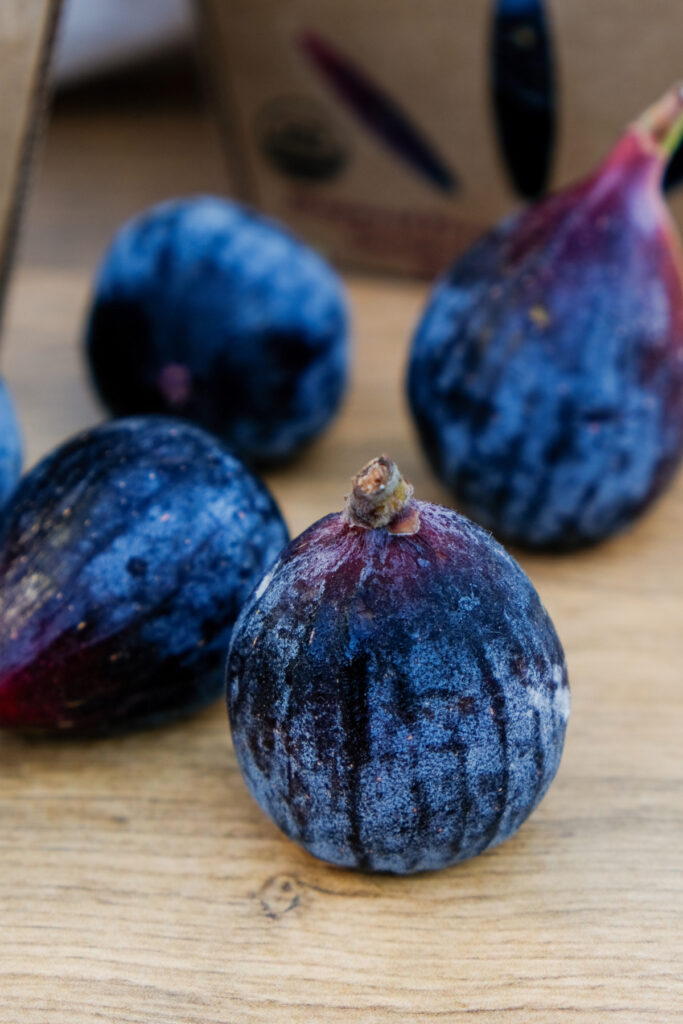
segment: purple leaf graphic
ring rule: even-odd
[[[314,66],[338,96],[355,115],[360,122],[406,163],[441,190],[447,192],[453,191],[459,184],[455,175],[448,167],[421,132],[392,98],[347,57],[316,33],[307,30],[300,38],[301,47]]]

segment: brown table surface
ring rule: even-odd
[[[540,808],[513,839],[494,851],[450,870],[409,878],[365,876],[323,866],[283,837],[251,801],[236,768],[222,703],[186,723],[116,740],[57,744],[0,736],[0,1020],[5,1024],[125,1022],[144,1024],[234,1024],[238,1022],[533,1022],[670,1022],[683,1020],[683,626],[683,474],[675,487],[634,530],[592,551],[567,558],[520,557],[552,615],[566,648],[573,691],[573,710],[561,772]],[[6,317],[3,367],[16,396],[31,462],[71,432],[102,418],[84,374],[78,339],[94,264],[116,224],[141,206],[172,194],[226,189],[225,170],[215,134],[190,89],[137,86],[113,94],[92,89],[87,97],[62,100],[54,111],[31,197]],[[291,468],[267,476],[294,533],[339,506],[351,474],[374,453],[391,452],[424,499],[449,501],[427,472],[406,413],[401,381],[410,334],[426,290],[419,284],[351,276],[348,281],[354,313],[355,369],[351,393],[334,427]]]

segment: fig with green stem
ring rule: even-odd
[[[665,169],[683,134],[683,91],[678,85],[635,121],[595,172],[580,183],[552,195],[502,222],[461,258],[437,284],[415,334],[408,375],[410,403],[426,453],[443,483],[454,493],[467,512],[505,540],[533,548],[565,550],[597,542],[630,524],[668,485],[683,455],[683,255],[679,237],[661,192]]]

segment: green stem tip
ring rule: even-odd
[[[670,158],[678,146],[683,136],[683,82],[679,82],[670,89],[658,100],[644,111],[636,121],[634,126],[637,131],[648,138],[662,156],[666,159]]]

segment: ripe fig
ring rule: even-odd
[[[22,456],[22,443],[20,431],[16,415],[9,391],[5,383],[0,378],[0,508],[4,505],[14,490],[21,474]]]
[[[442,481],[456,494],[469,514],[506,540],[533,548],[570,549],[597,542],[632,522],[668,484],[683,453],[683,252],[660,189],[667,159],[683,132],[683,93],[676,87],[631,126],[596,172],[579,184],[551,196],[502,222],[458,261],[435,288],[414,338],[408,374],[409,399],[425,451]]]
[[[569,708],[569,692],[564,653],[552,624],[525,572],[488,533],[452,510],[416,500],[392,461],[380,456],[357,475],[344,512],[326,516],[292,541],[246,602],[234,630],[227,666],[227,701],[237,759],[252,797],[285,833],[319,858],[344,867],[404,874],[447,866],[488,849],[513,834],[544,796],[559,766]]]
[[[191,712],[217,697],[222,687],[224,656],[231,630],[244,599],[287,540],[286,526],[266,488],[212,436],[194,426],[160,416],[118,420],[78,435],[41,461],[20,483],[0,524],[0,727],[51,732],[95,734],[154,724]]]
[[[221,436],[239,456],[253,462],[274,462],[288,459],[326,427],[339,406],[347,382],[348,330],[344,293],[337,275],[322,258],[275,223],[230,201],[206,195],[158,204],[124,225],[117,233],[99,269],[87,329],[86,346],[93,377],[102,399],[115,415],[165,412],[188,418]]]

